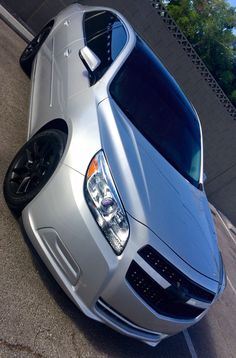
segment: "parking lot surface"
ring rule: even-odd
[[[4,201],[2,190],[3,179],[9,163],[16,152],[26,139],[28,110],[30,90],[30,82],[20,69],[18,62],[19,57],[25,45],[24,41],[20,38],[4,23],[0,19],[0,79],[1,83],[0,92],[0,357],[119,357],[194,357],[223,358],[236,357],[236,337],[235,333],[236,311],[236,239],[234,235],[216,212],[214,216],[217,226],[218,235],[229,280],[226,290],[222,298],[218,301],[201,322],[187,331],[170,338],[154,348],[118,334],[102,324],[97,323],[84,316],[65,295],[47,270],[21,230],[20,226],[10,213]]]

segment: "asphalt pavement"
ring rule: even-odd
[[[117,358],[122,357],[179,357],[183,358],[190,357],[225,358],[236,357],[236,335],[235,331],[236,309],[236,236],[229,222],[215,211],[213,215],[217,226],[218,235],[228,276],[228,284],[225,292],[221,299],[214,305],[207,315],[200,323],[186,331],[168,339],[155,348],[148,347],[144,344],[123,336],[113,331],[109,328],[88,318],[80,312],[62,291],[45,267],[20,228],[19,224],[13,217],[5,204],[2,192],[2,186],[4,175],[13,156],[26,139],[30,88],[30,82],[21,70],[18,64],[19,57],[25,46],[24,41],[20,38],[4,23],[0,19],[0,176],[0,357],[90,357],[94,358],[111,357]]]

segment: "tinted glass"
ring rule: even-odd
[[[112,82],[110,88],[111,95],[115,101],[126,115],[137,128],[160,153],[163,156],[187,179],[194,185],[198,187],[200,173],[201,153],[200,130],[198,121],[194,112],[188,101],[176,83],[147,45],[142,40],[138,39],[136,45],[133,51]]]
[[[85,14],[84,23],[84,29],[86,44],[99,58],[101,60],[101,64],[96,71],[95,76],[98,81],[106,71],[117,57],[125,45],[127,40],[126,32],[122,24],[116,16],[112,13],[108,11],[100,11],[98,12],[89,12]]]

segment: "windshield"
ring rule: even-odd
[[[110,93],[112,97],[129,119],[143,135],[159,152],[163,157],[189,181],[198,188],[199,183],[201,160],[201,140],[199,124],[197,117],[188,101],[176,83],[151,50],[141,39],[137,38],[137,42],[135,47],[129,57],[113,80],[110,86]]]

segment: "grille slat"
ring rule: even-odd
[[[149,245],[148,245],[137,252],[154,270],[160,274],[173,286],[177,289],[181,289],[185,292],[188,292],[188,295],[192,298],[209,303],[211,303],[214,298],[214,294],[206,289],[201,287],[186,276],[173,265],[168,261],[153,248]]]
[[[155,281],[134,261],[133,261],[130,266],[126,275],[127,280],[131,286],[140,297],[159,314],[179,319],[192,319],[196,317],[204,311],[204,310],[196,307],[190,306],[181,301],[181,299],[175,301],[175,298],[170,291],[164,289]]]
[[[211,303],[214,298],[214,294],[202,287],[192,281],[154,249],[148,245],[137,252],[154,270],[172,285],[165,289],[152,278],[138,263],[133,260],[126,274],[126,279],[138,295],[159,314],[178,319],[194,319],[204,311],[203,308],[192,306],[186,303],[189,299],[193,298],[201,302]]]

